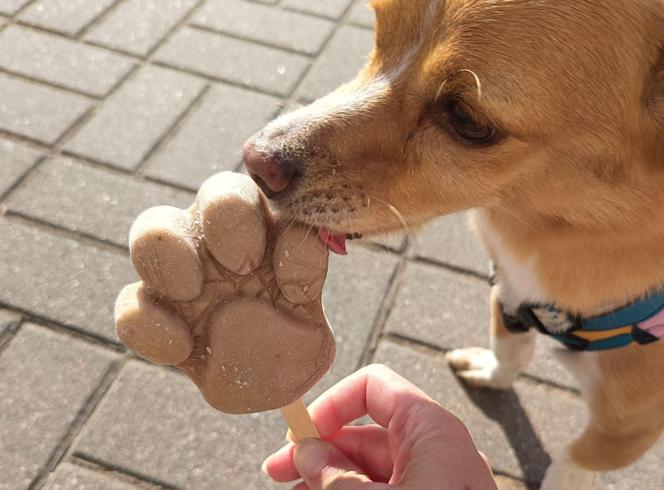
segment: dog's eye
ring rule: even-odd
[[[453,101],[448,102],[447,110],[449,115],[451,125],[458,135],[465,140],[474,144],[486,144],[492,142],[498,133],[496,128],[476,122],[474,118],[469,114],[460,101]]]

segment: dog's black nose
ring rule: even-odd
[[[295,166],[286,159],[280,158],[276,155],[267,153],[260,151],[256,148],[256,137],[252,137],[245,143],[243,154],[245,164],[251,176],[259,185],[264,191],[269,190],[266,194],[278,193],[284,191],[290,184],[296,172]]]

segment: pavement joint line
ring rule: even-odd
[[[60,227],[42,219],[27,215],[8,209],[4,215],[7,219],[22,223],[35,229],[40,229],[51,235],[80,242],[81,244],[90,245],[99,250],[105,250],[126,257],[128,250],[128,246],[121,246],[113,242],[82,232]]]
[[[353,7],[352,1],[346,8],[340,17],[336,22],[334,27],[321,45],[321,47],[315,59],[311,61],[301,74],[294,86],[291,92],[285,101],[285,107],[291,107],[298,98],[298,93],[305,80],[313,68],[317,59],[319,59],[328,47],[331,41],[350,15]],[[278,7],[282,8],[283,0],[278,3]]]
[[[252,43],[262,47],[270,48],[274,50],[283,51],[287,53],[305,57],[312,61],[320,55],[320,51],[312,54],[301,51],[291,48],[283,47],[264,41],[253,39],[233,33],[210,27],[192,22],[188,26],[189,28],[212,34],[219,35],[233,39]]]
[[[42,155],[36,159],[34,163],[13,183],[8,187],[4,193],[0,193],[0,206],[4,205],[4,200],[9,197],[12,192],[22,186],[22,184],[28,180],[28,175],[33,175],[32,170],[38,166],[42,164],[43,161],[50,157],[47,155]],[[0,215],[3,215],[7,212],[0,209]]]
[[[93,390],[72,422],[67,432],[55,448],[44,466],[36,475],[30,484],[27,490],[35,490],[44,488],[51,472],[53,472],[69,452],[81,431],[114,382],[118,377],[127,360],[125,355],[122,358],[112,361],[97,387]]]
[[[471,277],[485,282],[489,280],[489,276],[466,268],[449,263],[424,257],[414,256],[409,258],[410,262],[422,264],[439,268],[458,274]]]
[[[34,2],[35,4],[37,0],[28,0],[24,5],[20,7],[8,18],[13,19],[14,19],[24,11],[28,9]]]
[[[156,60],[152,60],[148,62],[152,65],[177,71],[203,79],[209,82],[217,83],[238,88],[255,93],[271,96],[280,99],[284,100],[284,94],[272,91],[262,90],[252,87],[220,77],[213,76],[191,68],[187,68],[162,61]]]
[[[153,478],[141,473],[132,471],[126,468],[108,463],[88,454],[72,451],[71,456],[72,458],[83,461],[87,463],[92,464],[110,471],[116,472],[135,479],[145,483],[151,484],[161,489],[168,490],[187,490],[183,488],[175,486],[172,484]]]
[[[5,68],[0,66],[0,72],[15,78],[49,87],[68,94],[72,94],[94,101],[100,101],[104,99],[105,95],[101,96],[71,88],[45,79],[28,75]]]
[[[397,248],[391,246],[387,244],[371,240],[371,238],[367,239],[360,240],[355,244],[361,247],[375,252],[384,253],[388,253],[401,256],[409,246],[410,242],[410,238],[406,236],[403,243]]]
[[[284,94],[267,90],[259,89],[226,79],[214,76],[195,70],[153,59],[153,56],[157,49],[167,42],[170,37],[183,25],[194,12],[192,11],[174,26],[174,30],[170,32],[160,41],[149,55],[142,56],[87,40],[79,40],[80,44],[96,47],[114,54],[133,59],[138,65],[128,73],[147,65],[152,65],[190,75],[214,83],[218,83],[239,88],[255,93],[271,96],[282,100],[286,99]],[[112,88],[110,92],[102,96],[97,96],[35,78],[11,72],[0,67],[0,72],[4,72],[29,81],[49,85],[54,88],[86,97],[93,100],[102,101],[108,98],[114,90],[127,79],[122,79]],[[14,24],[53,35],[72,41],[72,38],[62,33],[37,26],[18,20],[14,21],[10,19],[7,25]],[[312,62],[302,75],[303,79],[311,66]],[[194,10],[206,0],[201,0]],[[329,41],[329,38],[324,44],[322,51]],[[216,36],[221,34],[215,31]],[[296,84],[299,85],[302,79]]]
[[[168,186],[176,190],[184,191],[196,194],[197,189],[190,188],[185,186],[181,184],[174,183],[154,176],[145,175],[142,176],[145,181]]]
[[[14,133],[10,131],[0,128],[0,137],[7,139],[11,141],[20,143],[30,147],[35,150],[44,153],[48,153],[50,154],[53,150],[52,146],[42,141],[18,133]]]
[[[25,320],[22,316],[17,323],[9,328],[9,330],[0,335],[0,359],[3,353],[8,349],[13,340],[21,329],[25,321]]]
[[[138,478],[125,472],[105,466],[77,456],[71,456],[65,460],[70,464],[77,467],[97,474],[105,478],[118,482],[128,484],[141,489],[150,490],[155,490],[162,489],[165,487]]]
[[[169,41],[172,36],[183,27],[187,25],[192,16],[208,1],[206,0],[198,0],[183,17],[176,22],[171,27],[154,46],[149,49],[146,58],[151,60],[153,56],[160,47]]]
[[[400,290],[404,280],[405,274],[409,264],[404,251],[401,256],[400,261],[390,280],[388,287],[384,295],[378,312],[373,323],[370,335],[366,342],[360,359],[356,366],[356,370],[368,364],[373,360],[375,353],[384,334],[384,329],[390,314],[395,304],[397,295]]]
[[[177,134],[184,124],[187,119],[201,106],[204,99],[211,87],[209,84],[204,84],[197,95],[192,100],[189,104],[177,117],[174,121],[153,144],[133,170],[133,173],[138,176],[142,176],[152,157],[156,154]]]
[[[20,325],[30,324],[54,332],[72,339],[75,339],[96,347],[101,348],[113,353],[123,354],[127,352],[123,344],[108,339],[77,328],[73,326],[60,323],[45,317],[7,303],[0,302],[0,307],[12,312],[21,314],[23,317]],[[21,329],[17,327],[14,336]]]
[[[536,482],[524,480],[522,476],[517,476],[503,470],[495,469],[492,465],[491,469],[495,476],[500,476],[508,478],[512,480],[518,481],[526,486],[527,490],[538,490],[541,482]]]
[[[125,2],[125,0],[116,0],[104,9],[96,16],[94,17],[85,25],[74,34],[74,39],[79,41],[83,41],[83,37],[95,26],[99,24],[110,15],[110,13],[116,9],[120,4]]]
[[[447,364],[445,360],[445,355],[459,347],[445,348],[423,341],[394,333],[388,333],[383,336],[381,340],[387,340],[399,345],[435,358],[439,358]],[[553,382],[522,372],[517,379],[526,384],[539,386],[543,385],[560,393],[564,393],[575,398],[580,398],[580,393],[576,389]]]
[[[279,6],[283,11],[296,13],[319,19],[330,21],[337,23],[340,23],[343,17],[337,18],[314,12],[299,9],[285,5],[282,3],[279,4]]]

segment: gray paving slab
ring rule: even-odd
[[[0,13],[8,15],[13,15],[17,12],[31,0],[4,0],[0,5]]]
[[[83,164],[67,158],[58,158],[44,163],[30,180],[12,196],[8,203],[9,209],[16,213],[50,223],[58,227],[79,232],[123,246],[127,246],[128,234],[131,226],[136,217],[147,208],[158,205],[170,205],[185,208],[190,206],[194,198],[193,194],[157,184],[138,180],[124,175]]]
[[[192,24],[236,36],[311,55],[318,53],[336,25],[332,22],[314,17],[241,0],[213,0],[208,2],[192,17]],[[325,5],[329,2],[308,2],[316,4]]]
[[[137,277],[128,257],[114,251],[109,251],[5,218],[0,218],[0,255],[3,259],[0,263],[0,301],[6,304],[107,339],[117,342],[113,322],[113,308],[116,296],[123,285],[136,281]]]
[[[75,465],[68,463],[62,463],[53,474],[52,478],[46,486],[47,490],[128,490],[140,488],[124,482],[111,478],[106,475]]]
[[[401,288],[397,295],[395,303],[386,324],[386,332],[396,334],[445,349],[457,347],[483,344],[487,336],[489,321],[489,286],[482,280],[447,271],[437,267],[414,263],[409,263]]]
[[[388,365],[405,377],[413,381],[443,406],[461,419],[468,427],[478,448],[486,454],[496,470],[527,481],[539,482],[549,463],[549,454],[567,443],[582,430],[586,419],[584,404],[579,398],[546,385],[529,382],[517,382],[513,390],[507,391],[484,390],[465,387],[454,376],[441,355],[433,355],[388,341],[382,341],[376,354],[376,361]]]
[[[309,58],[296,54],[221,35],[184,27],[160,47],[155,56],[159,62],[237,84],[279,95],[286,95],[291,92],[309,64]]]
[[[340,85],[353,79],[363,65],[374,44],[373,33],[367,29],[351,26],[343,26],[336,33],[316,61],[298,89],[297,94],[300,98],[311,101],[316,99],[334,90]]]
[[[39,152],[28,147],[8,140],[0,139],[0,196],[3,196],[6,191],[35,164],[37,160],[41,155]]]
[[[0,309],[0,336],[7,332],[12,328],[16,326],[21,320],[21,315],[4,309]]]
[[[113,359],[111,354],[103,350],[39,327],[28,324],[23,327],[0,358],[0,467],[0,490],[15,490],[27,488],[67,432],[94,389],[98,386]]]
[[[368,0],[356,0],[355,4],[352,9],[348,19],[350,23],[370,28],[374,28],[375,18],[375,14],[373,10],[370,6]]]
[[[656,446],[649,451],[638,461],[626,469],[606,473],[602,477],[602,488],[608,490],[612,490],[657,489],[664,480],[662,473],[664,466],[664,440],[661,440]]]
[[[0,110],[0,129],[16,134],[25,136],[52,145],[58,138],[63,133],[91,107],[92,103],[85,98],[4,74],[0,74],[0,93],[4,94]]]
[[[496,475],[495,479],[498,489],[499,490],[527,490],[528,488],[527,484],[521,480],[515,479],[501,475]]]
[[[18,26],[9,26],[0,32],[0,66],[10,71],[32,78],[52,83],[90,95],[103,96],[123,78],[134,65],[133,61],[93,46],[85,45],[57,36]]]
[[[21,21],[57,32],[73,36],[104,12],[116,0],[38,0],[27,7],[18,17]]]
[[[467,213],[458,213],[441,218],[426,226],[418,236],[414,246],[414,255],[427,259],[467,270],[486,276],[489,274],[489,258],[477,238],[470,230]]]
[[[191,381],[173,371],[139,362],[129,362],[93,416],[77,443],[74,453],[106,462],[122,470],[181,488],[204,490],[242,490],[284,488],[267,482],[267,477],[259,469],[264,458],[283,444],[286,426],[277,412],[238,416],[224,414],[209,407]]]
[[[125,169],[135,169],[189,106],[204,87],[203,81],[175,71],[153,66],[147,66],[142,69],[99,107],[90,120],[64,145],[67,151]]]
[[[344,257],[331,256],[328,278],[326,282],[323,298],[326,313],[334,331],[337,347],[337,356],[333,368],[306,399],[311,399],[344,377],[355,371],[366,347],[384,298],[399,261],[397,257],[390,254],[373,252],[356,247],[351,250],[349,255]]]
[[[330,0],[320,1],[300,0],[285,0],[282,4],[284,7],[295,10],[323,16],[335,19],[339,19],[346,10],[352,1],[353,0]]]
[[[118,6],[86,35],[85,39],[92,42],[138,55],[147,55],[181,19],[186,16],[195,4],[197,0],[162,0],[157,3],[153,0],[127,0]]]
[[[386,324],[386,332],[402,336],[446,350],[463,347],[489,347],[489,301],[490,289],[486,281],[444,270],[439,267],[414,263],[410,263],[406,272],[403,283]],[[541,335],[537,340],[537,348],[535,357],[531,365],[527,368],[526,373],[535,377],[568,387],[574,388],[578,386],[573,377],[554,356],[554,350],[558,348],[558,343]]]
[[[203,97],[199,106],[188,115],[181,126],[168,142],[151,157],[145,171],[148,176],[162,181],[197,190],[204,180],[220,171],[234,169],[241,163],[242,147],[244,141],[261,128],[276,115],[279,107],[279,100],[272,97],[225,85],[217,85],[210,89]]]

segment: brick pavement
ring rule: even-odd
[[[354,75],[371,46],[373,15],[359,0],[4,0],[0,1],[0,391],[0,489],[255,489],[276,488],[257,471],[263,457],[282,443],[284,424],[275,413],[233,417],[214,412],[179,373],[138,361],[119,344],[112,328],[112,302],[121,285],[136,278],[127,257],[126,236],[132,220],[142,209],[155,204],[187,205],[201,182],[216,171],[239,168],[241,142],[280,111],[313,100]],[[510,392],[499,393],[469,389],[458,382],[443,361],[443,353],[454,347],[487,344],[487,296],[485,255],[467,230],[463,214],[439,220],[416,238],[392,238],[354,247],[349,258],[333,258],[324,300],[340,346],[334,369],[308,398],[367,362],[385,362],[416,382],[462,418],[492,462],[502,488],[531,488],[540,480],[552,450],[568,440],[586,417],[572,378],[553,359],[550,343],[540,342],[538,358]],[[655,489],[664,478],[664,446],[660,445],[633,468],[605,476],[606,489]]]

